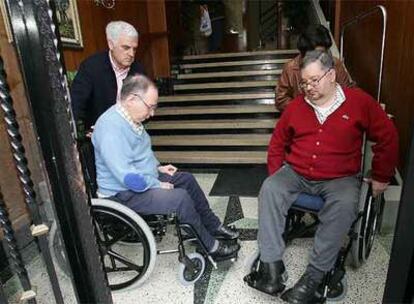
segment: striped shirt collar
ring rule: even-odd
[[[345,95],[341,87],[337,82],[334,100],[333,104],[329,107],[325,109],[321,110],[322,109],[318,106],[314,105],[308,98],[304,98],[307,103],[314,109],[316,116],[321,125],[322,124],[323,124],[329,116],[330,115],[338,109],[346,99]]]
[[[116,111],[123,117],[132,128],[134,132],[140,135],[143,133],[144,128],[142,124],[143,123],[137,122],[139,123],[134,122],[129,114],[125,108],[119,103],[118,103],[114,106],[116,107]]]
[[[123,82],[123,81],[127,76],[129,72],[130,68],[130,67],[125,68],[121,68],[117,66],[113,57],[112,56],[111,52],[109,50],[109,56],[111,65],[113,70],[115,74],[117,85],[117,91],[116,102],[119,103],[120,99],[121,90]]]

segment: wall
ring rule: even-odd
[[[117,0],[114,9],[108,9],[101,6],[97,6],[94,1],[78,0],[77,2],[79,15],[84,47],[83,49],[76,49],[64,48],[64,57],[67,70],[75,70],[85,58],[99,50],[103,50],[107,48],[107,44],[105,34],[105,27],[108,22],[116,20],[122,20],[130,23],[136,27],[140,34],[139,47],[137,53],[137,57],[140,62],[144,64],[147,74],[152,78],[159,77],[168,77],[170,73],[167,26],[166,23],[165,5],[164,0],[141,0],[127,1]]]
[[[414,80],[412,63],[414,59],[414,36],[412,31],[414,27],[414,19],[411,15],[414,11],[414,1],[362,1],[353,0],[340,2],[340,24],[378,4],[384,5],[388,13],[388,18],[385,55],[384,62],[384,70],[381,101],[387,105],[387,112],[395,115],[395,122],[399,131],[400,139],[400,147],[401,167],[403,168],[408,155],[406,155],[413,130],[414,114]],[[381,25],[379,17],[372,17],[367,21],[363,22],[358,30],[352,29],[347,36],[345,43],[345,62],[349,70],[360,86],[375,96],[376,88],[376,80],[379,63],[378,57],[379,53]]]
[[[19,124],[19,128],[23,141],[29,166],[35,186],[45,179],[42,167],[43,162],[37,142],[34,128],[31,121],[31,117],[28,102],[26,98],[24,85],[16,53],[14,48],[8,41],[2,15],[0,13],[0,55],[4,62],[5,69],[7,76],[7,83],[9,87],[17,120]],[[15,166],[4,119],[3,111],[0,112],[0,186],[9,215],[15,229],[17,230],[30,224],[30,220],[27,211],[22,188],[18,176],[17,170]],[[39,204],[40,200],[38,196]]]

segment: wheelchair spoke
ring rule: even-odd
[[[134,270],[138,272],[138,273],[142,270],[142,266],[137,265],[127,258],[111,250],[110,250],[107,252],[110,257],[120,262],[129,267],[130,270]]]
[[[120,241],[122,241],[128,237],[128,232],[125,231],[121,232],[117,232],[113,230],[108,233],[107,230],[109,229],[105,229],[97,220],[96,224],[98,232],[98,239],[101,244],[108,248],[110,248],[116,243]]]

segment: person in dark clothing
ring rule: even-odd
[[[122,85],[122,81],[129,75],[140,74],[144,74],[144,69],[142,65],[136,61],[135,56],[138,45],[138,32],[132,25],[122,21],[109,22],[106,28],[106,34],[109,50],[99,52],[91,56],[82,62],[71,87],[71,94],[73,114],[76,122],[81,124],[87,131],[93,126],[100,115],[119,100],[120,92]]]
[[[292,100],[303,92],[300,87],[301,80],[300,69],[300,65],[307,51],[320,50],[325,51],[329,50],[332,45],[332,41],[328,30],[322,25],[316,25],[308,28],[305,32],[301,34],[298,40],[297,45],[300,54],[285,64],[281,75],[275,89],[275,106],[279,111],[283,111]],[[334,67],[336,74],[336,81],[343,87],[353,87],[355,84],[348,73],[343,63],[338,59],[334,57]]]

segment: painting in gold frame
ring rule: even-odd
[[[79,17],[76,0],[55,0],[57,18],[59,26],[59,30],[61,37],[62,44],[64,47],[81,48],[83,47],[83,43],[81,30]]]

